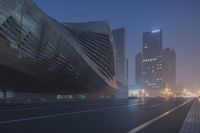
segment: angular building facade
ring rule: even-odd
[[[0,76],[1,81],[0,82],[1,90],[10,89],[14,91],[24,92],[57,93],[81,93],[114,91],[117,87],[115,76],[115,62],[113,38],[112,33],[107,22],[103,21],[96,22],[74,23],[60,23],[48,16],[43,12],[30,0],[0,0],[0,70],[2,73]]]

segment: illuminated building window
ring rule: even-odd
[[[148,59],[143,59],[143,62],[152,62],[157,60],[157,58],[152,58]]]

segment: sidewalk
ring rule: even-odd
[[[180,133],[200,133],[200,98],[196,98],[194,101],[192,106],[185,119],[179,132]]]

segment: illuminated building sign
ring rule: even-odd
[[[152,33],[156,33],[161,31],[160,30],[153,30]]]

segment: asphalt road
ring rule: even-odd
[[[0,106],[0,133],[129,133],[139,132],[146,133],[177,133],[182,123],[192,104],[193,100],[185,98],[147,98],[145,99],[119,100],[105,101],[96,101],[74,102],[36,104],[24,105]]]

